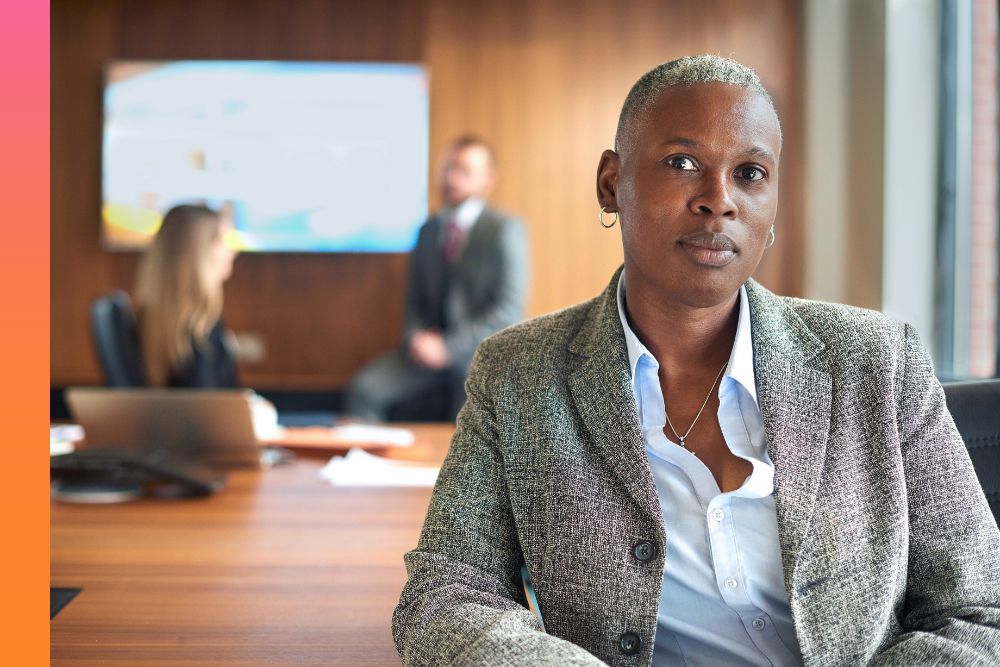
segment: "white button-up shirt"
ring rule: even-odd
[[[618,308],[627,344],[634,394],[646,451],[656,485],[666,531],[665,566],[654,651],[654,665],[796,665],[802,663],[784,585],[773,490],[773,465],[768,455],[762,418],[757,402],[749,312],[745,288],[741,288],[739,321],[731,357],[719,387],[718,423],[731,453],[752,463],[752,472],[739,489],[723,494],[710,471],[695,455],[667,439],[664,433],[665,407],[658,376],[658,362],[631,330],[625,312],[625,273],[618,285]],[[690,388],[702,392],[708,388]]]
[[[444,207],[439,215],[446,221],[456,223],[464,232],[468,232],[479,218],[485,207],[485,201],[477,197],[469,197],[456,207],[452,208]]]

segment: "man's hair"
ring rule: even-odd
[[[475,146],[483,148],[488,155],[490,167],[496,169],[496,158],[494,149],[490,144],[480,137],[472,134],[466,134],[458,137],[449,145],[449,151],[456,151]]]
[[[733,60],[715,55],[704,54],[684,57],[663,63],[646,73],[634,84],[626,98],[621,111],[615,136],[615,151],[620,152],[628,136],[634,128],[635,120],[647,111],[667,88],[698,83],[719,82],[743,87],[762,94],[774,110],[773,100],[754,70]]]

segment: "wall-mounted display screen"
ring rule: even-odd
[[[104,99],[102,186],[102,227],[105,246],[111,249],[138,249],[149,243],[167,209],[179,203],[203,203],[225,210],[235,222],[237,243],[242,250],[288,252],[403,252],[409,250],[427,213],[428,91],[426,72],[418,65],[392,64],[237,61],[116,61],[107,66]]]

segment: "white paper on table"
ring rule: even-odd
[[[74,424],[59,424],[55,425],[50,425],[50,456],[73,452],[76,443],[84,439],[84,432],[81,426]]]
[[[251,410],[252,423],[255,435],[258,440],[276,439],[283,434],[284,428],[278,424],[278,416],[275,406],[268,400],[252,392],[248,399]]]
[[[318,473],[321,478],[336,486],[411,486],[430,487],[434,485],[439,471],[437,467],[422,466],[383,458],[368,453],[358,448],[352,448],[343,456],[335,456]]]
[[[348,444],[384,445],[388,446],[405,447],[412,445],[415,439],[413,432],[404,428],[371,425],[365,424],[349,424],[341,426],[335,426],[331,428],[332,435],[336,441]]]

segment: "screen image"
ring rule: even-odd
[[[203,203],[226,212],[236,224],[235,244],[242,250],[276,252],[405,252],[412,248],[420,225],[427,215],[428,89],[426,71],[419,65],[395,64],[231,61],[116,61],[107,66],[104,99],[102,183],[102,235],[105,247],[119,251],[146,247],[169,207],[184,203]]]

